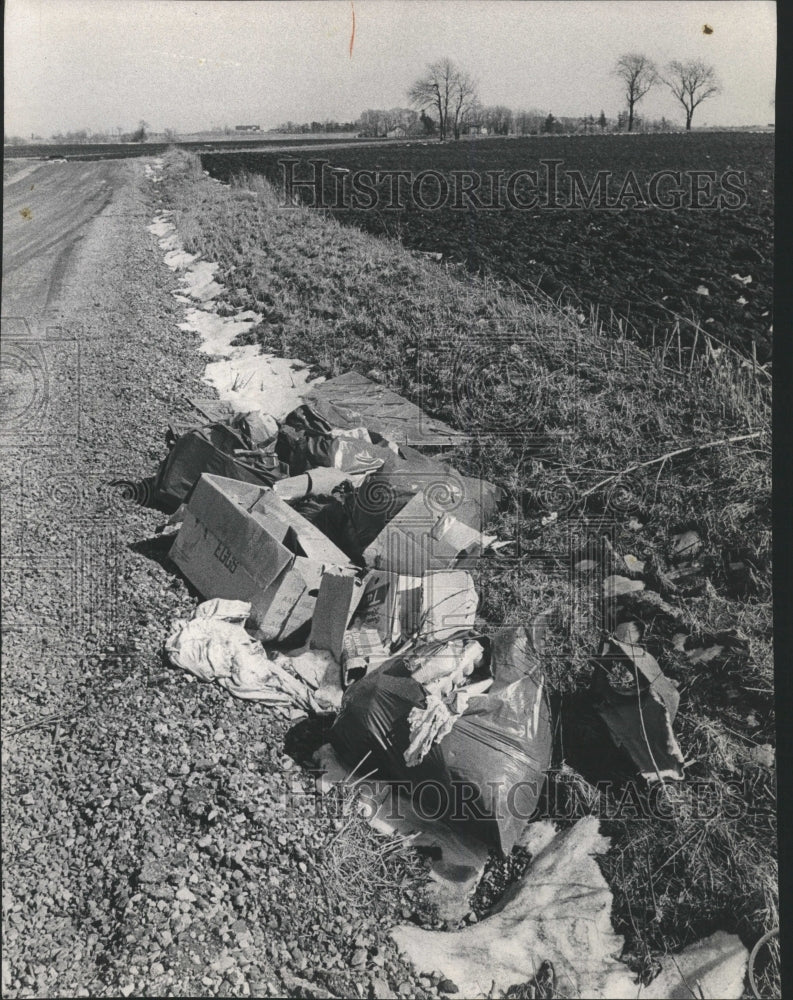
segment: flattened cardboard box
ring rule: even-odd
[[[253,617],[266,625],[269,632],[280,637],[287,622],[309,621],[324,566],[344,567],[350,561],[332,542],[267,488],[204,474],[201,478],[188,505],[183,525],[171,550],[170,557],[206,599],[217,597],[250,601]]]

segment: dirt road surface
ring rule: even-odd
[[[131,971],[128,902],[148,841],[169,842],[147,799],[142,808],[141,781],[167,795],[165,767],[177,773],[180,765],[149,740],[179,748],[154,732],[170,710],[156,705],[163,696],[161,646],[175,613],[185,613],[193,603],[183,584],[162,567],[167,549],[145,545],[163,516],[125,502],[108,483],[151,473],[163,453],[162,434],[169,420],[188,418],[180,393],[195,388],[201,368],[190,336],[179,333],[180,308],[169,293],[175,282],[146,226],[153,214],[143,161],[44,165],[6,184],[3,307],[3,417],[0,450],[4,507],[2,763],[3,771],[3,995],[28,997],[114,995],[137,978],[136,995],[150,995],[148,963]],[[201,989],[200,979],[182,987],[187,996]]]
[[[43,162],[25,167],[4,183],[3,234],[3,273],[2,314],[5,321],[25,320],[34,332],[39,330],[55,300],[76,244],[82,238],[91,219],[106,206],[124,176],[123,163],[119,161],[103,161],[94,163]]]

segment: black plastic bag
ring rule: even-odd
[[[180,436],[170,435],[170,452],[161,463],[154,481],[155,496],[165,510],[171,511],[187,500],[202,474],[206,473],[244,482],[269,485],[288,474],[274,454],[250,448],[250,442],[237,430],[223,423],[216,423],[188,431]]]
[[[408,716],[412,708],[426,706],[425,689],[411,677],[405,655],[394,657],[347,689],[338,716],[330,732],[330,740],[340,757],[363,774],[375,769],[381,778],[407,783],[416,810],[425,817],[442,820],[453,827],[458,825],[508,855],[536,806],[551,759],[552,733],[547,687],[539,656],[524,628],[501,629],[491,640],[482,640],[489,648],[493,684],[487,693],[471,698],[467,710],[458,718],[450,732],[415,767],[406,766],[403,754],[409,743]]]

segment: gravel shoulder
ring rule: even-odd
[[[5,438],[0,458],[4,490],[3,837],[3,993],[7,996],[300,996],[299,978],[317,980],[316,995],[349,996],[392,995],[385,974],[408,995],[429,997],[383,940],[401,893],[394,870],[394,890],[368,909],[326,891],[318,858],[341,821],[329,813],[317,815],[312,780],[293,764],[317,745],[317,734],[303,733],[256,704],[242,703],[167,668],[160,650],[175,618],[190,616],[197,599],[167,563],[169,541],[152,540],[162,515],[125,501],[108,483],[149,475],[165,451],[163,438],[168,422],[191,419],[184,395],[206,395],[196,337],[178,331],[183,309],[169,294],[177,284],[147,226],[158,207],[155,188],[144,176],[144,162],[127,162],[109,205],[86,227],[53,315],[57,318],[37,342],[12,343],[34,373],[32,393]]]

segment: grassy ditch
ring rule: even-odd
[[[166,157],[166,179],[160,187],[188,250],[218,263],[227,308],[259,310],[264,319],[247,336],[272,353],[303,359],[330,376],[353,369],[381,381],[472,436],[447,456],[458,469],[496,481],[508,494],[493,529],[514,545],[478,568],[481,615],[491,624],[522,623],[543,612],[548,623],[548,668],[558,708],[557,750],[547,798],[573,815],[601,809],[614,846],[602,863],[615,895],[614,924],[627,936],[630,959],[649,976],[656,956],[721,927],[740,933],[748,947],[778,924],[773,772],[758,748],[775,743],[770,588],[770,385],[765,375],[736,354],[711,344],[703,330],[692,348],[682,350],[679,340],[648,349],[567,308],[530,299],[510,285],[459,275],[402,248],[301,208],[282,208],[262,177],[240,177],[230,187],[208,182],[195,156],[175,151]],[[643,641],[682,693],[675,733],[688,761],[686,786],[665,791],[661,808],[648,814],[649,798],[631,782],[631,766],[608,746],[587,694],[601,635],[625,619],[639,622]],[[691,529],[703,544],[690,578],[674,576],[674,538]],[[601,599],[603,575],[615,572],[644,580],[647,589],[610,604]],[[773,990],[773,961],[756,972]]]

